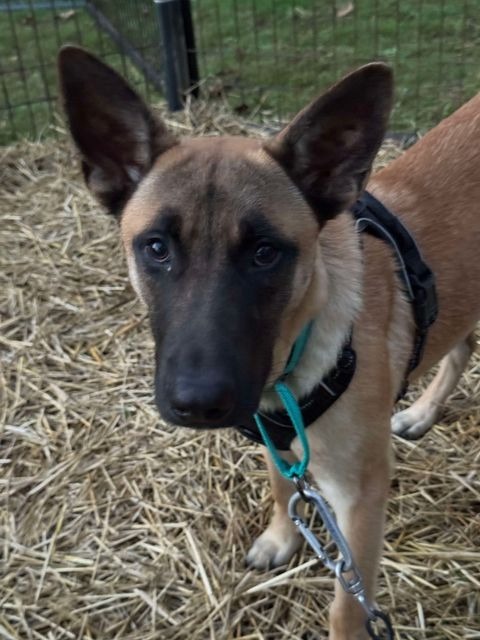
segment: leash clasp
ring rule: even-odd
[[[302,478],[297,478],[293,480],[297,486],[297,491],[290,499],[288,507],[289,516],[312,548],[328,568],[337,574],[338,570],[342,574],[351,571],[356,571],[352,555],[348,545],[336,522],[334,515],[321,495],[316,491]],[[298,505],[301,501],[312,504],[315,508],[316,512],[329,533],[341,557],[340,559],[335,560],[321,543],[298,513]],[[344,578],[345,583],[348,581]]]
[[[366,614],[366,629],[369,636],[374,640],[394,640],[393,629],[388,615],[374,608],[367,598],[362,577],[355,563],[349,546],[341,531],[331,510],[322,496],[309,485],[303,477],[293,476],[297,491],[290,499],[288,507],[289,516],[316,555],[329,570],[333,571],[344,591],[352,595],[362,607]],[[300,502],[308,503],[313,505],[317,514],[330,535],[335,548],[330,550],[323,545],[298,512],[298,507]]]

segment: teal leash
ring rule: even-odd
[[[290,464],[280,456],[271,439],[262,421],[261,416],[258,411],[254,415],[254,419],[266,446],[275,464],[282,475],[288,479],[303,478],[308,468],[310,457],[310,451],[302,414],[296,399],[284,380],[295,369],[303,354],[311,333],[313,322],[310,322],[302,331],[294,345],[288,361],[280,378],[274,383],[273,387],[280,399],[290,419],[301,444],[303,451],[302,459],[294,463]]]
[[[366,613],[366,630],[372,640],[394,640],[394,631],[388,614],[376,609],[367,597],[361,574],[356,566],[348,544],[337,524],[333,514],[322,496],[305,481],[310,459],[310,450],[302,414],[298,402],[284,380],[295,369],[303,354],[312,330],[313,322],[310,322],[302,331],[294,345],[288,361],[280,378],[275,381],[273,388],[280,399],[292,423],[303,450],[302,459],[290,464],[280,456],[265,427],[258,411],[253,416],[268,451],[281,475],[295,483],[298,491],[291,497],[288,507],[289,516],[315,553],[327,568],[334,572],[343,589],[357,600]],[[321,543],[298,512],[298,506],[301,501],[313,504],[317,513],[334,541],[340,558],[335,558]]]

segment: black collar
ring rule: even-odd
[[[408,298],[412,305],[416,328],[414,343],[411,357],[406,371],[402,394],[404,393],[409,374],[416,368],[421,359],[429,326],[436,320],[438,310],[434,275],[425,262],[412,236],[400,220],[366,190],[351,209],[360,230],[371,234],[385,241],[392,247],[398,267],[398,272]],[[347,389],[355,373],[356,355],[349,338],[338,358],[335,368],[306,396],[300,399],[299,404],[305,426],[309,426],[328,410]],[[280,410],[260,414],[264,425],[273,443],[278,450],[289,450],[296,434],[286,411]],[[254,442],[263,443],[261,435],[253,418],[247,425],[236,426],[237,430]]]
[[[355,371],[356,363],[356,354],[351,345],[350,338],[341,351],[334,369],[306,396],[300,399],[299,404],[305,427],[309,426],[331,406],[342,394],[348,387]],[[277,450],[289,450],[291,443],[296,436],[296,434],[286,410],[278,410],[270,412],[259,412],[263,424]],[[237,430],[252,441],[263,444],[263,439],[253,418],[247,425],[236,426]]]

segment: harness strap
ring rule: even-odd
[[[387,242],[393,249],[398,267],[398,274],[405,288],[405,292],[412,307],[416,330],[412,352],[405,375],[403,395],[407,387],[409,374],[417,367],[423,355],[428,329],[438,316],[438,305],[435,284],[435,278],[433,273],[426,263],[413,237],[398,217],[391,212],[378,200],[370,193],[365,191],[352,208],[352,212],[357,222],[357,228]]]

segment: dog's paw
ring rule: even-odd
[[[426,434],[436,422],[437,416],[437,410],[434,408],[420,411],[413,406],[397,413],[392,416],[391,423],[392,432],[397,435],[409,440],[415,440],[420,438]]]
[[[269,526],[262,535],[258,537],[247,554],[246,561],[248,565],[257,569],[267,569],[277,567],[286,564],[298,549],[301,545],[302,539],[298,531],[289,529],[288,531],[279,531],[277,527],[274,528]]]

